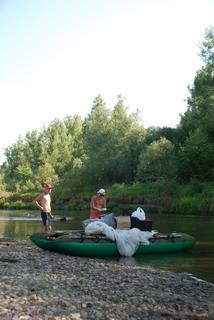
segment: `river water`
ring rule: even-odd
[[[139,265],[137,264],[149,265],[155,268],[163,270],[172,270],[178,272],[183,272],[190,273],[194,276],[207,281],[214,283],[214,217],[205,217],[178,215],[173,215],[155,214],[151,216],[153,221],[153,229],[163,233],[174,232],[181,232],[191,234],[196,240],[196,246],[189,252],[172,254],[153,254],[136,257],[124,258],[123,257],[111,259],[119,263]],[[40,213],[36,211],[29,211],[15,210],[11,211],[7,210],[0,210],[0,237],[7,237],[12,239],[29,241],[29,235],[35,232],[40,232],[42,228]],[[53,223],[53,228],[56,230],[77,230],[82,228],[82,221],[88,217],[88,212],[83,211],[73,212],[58,211],[54,213],[55,219]],[[66,222],[59,221],[61,217],[66,217]]]

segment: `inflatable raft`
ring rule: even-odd
[[[44,250],[59,252],[75,256],[94,257],[111,257],[120,255],[115,241],[113,241],[102,235],[87,235],[82,231],[55,231],[57,232],[45,233],[36,233],[31,235],[30,238],[33,243]],[[190,235],[182,233],[174,233],[166,234],[156,233],[149,239],[149,243],[148,245],[140,243],[134,255],[141,255],[145,254],[158,253],[181,252],[192,248],[195,244],[195,239]]]

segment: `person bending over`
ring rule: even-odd
[[[101,218],[102,213],[107,210],[106,207],[106,193],[104,189],[101,189],[97,191],[96,195],[93,195],[91,199],[90,208],[90,219],[97,219]]]

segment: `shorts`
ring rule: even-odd
[[[101,213],[99,211],[91,209],[90,214],[90,219],[97,219],[101,218]]]
[[[51,216],[49,212],[41,212],[41,216],[42,220],[44,226],[49,226],[51,222]]]

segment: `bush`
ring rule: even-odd
[[[172,205],[172,209],[175,213],[191,215],[198,214],[208,214],[210,210],[209,209],[209,203],[208,199],[198,195],[195,196],[189,196],[181,197],[181,198],[174,201]]]
[[[20,200],[12,202],[4,201],[5,200],[0,200],[0,208],[3,209],[14,209],[18,210],[23,209],[35,209],[35,206],[34,205],[30,203],[26,203]]]

